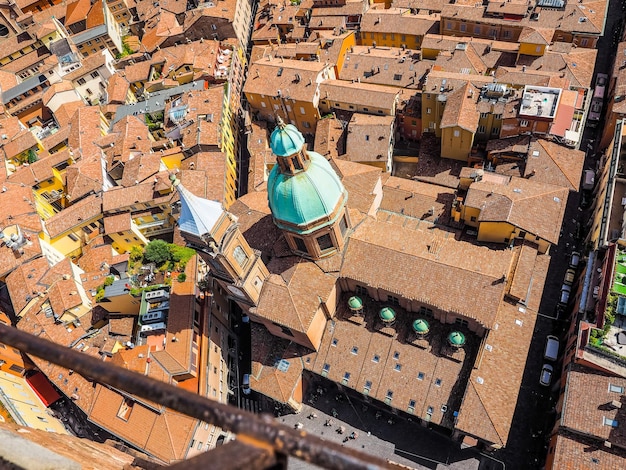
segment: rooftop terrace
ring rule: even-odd
[[[552,119],[555,117],[562,90],[558,88],[553,88],[527,85],[524,89],[521,108],[520,107],[519,116],[540,117]]]

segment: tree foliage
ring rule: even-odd
[[[169,260],[171,255],[170,248],[167,242],[162,240],[156,239],[151,241],[146,245],[144,253],[144,260],[148,262],[152,262],[159,266]]]

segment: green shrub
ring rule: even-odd
[[[104,286],[109,286],[113,284],[114,280],[114,276],[107,276],[104,281]]]
[[[177,280],[180,282],[185,282],[186,280],[186,273],[182,272],[184,273],[180,273],[177,277]]]

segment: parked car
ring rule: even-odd
[[[581,256],[579,252],[573,251],[570,257],[570,261],[569,266],[572,268],[577,268],[580,261],[580,258]]]
[[[574,281],[576,273],[577,272],[573,269],[571,268],[566,271],[566,273],[564,279],[564,283],[567,285],[572,285]]]
[[[551,382],[553,374],[553,369],[552,365],[548,364],[544,364],[541,371],[540,378],[540,384],[544,386],[549,386]]]
[[[561,289],[561,293],[559,303],[565,305],[568,303],[571,290],[571,286],[567,285],[568,284],[563,284]]]
[[[546,343],[544,351],[544,359],[552,361],[556,361],[558,357],[559,349],[559,339],[555,336],[549,335],[546,339]]]
[[[247,395],[251,393],[250,384],[250,378],[249,374],[245,374],[243,375],[242,384],[242,389],[243,393]]]

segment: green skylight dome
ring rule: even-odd
[[[267,186],[269,207],[276,222],[279,227],[293,229],[292,227],[283,227],[281,221],[298,226],[305,226],[319,219],[329,216],[335,209],[340,201],[347,201],[347,194],[339,178],[327,160],[316,152],[308,152],[310,163],[307,169],[293,175],[282,173],[279,164],[274,166],[268,178]]]
[[[304,138],[302,135],[294,125],[290,124],[285,125],[280,116],[277,120],[277,126],[272,133],[270,139],[270,146],[272,151],[275,155],[284,157],[293,155],[301,150],[305,142]]]
[[[395,311],[391,308],[389,307],[385,307],[380,310],[379,315],[380,319],[384,322],[386,323],[394,321],[396,317]]]
[[[448,337],[448,341],[451,345],[456,347],[460,347],[464,345],[466,340],[464,334],[460,332],[456,331],[454,331],[450,333]]]
[[[412,326],[414,331],[419,334],[425,334],[429,332],[429,324],[426,320],[422,319],[417,319],[413,322]]]
[[[348,301],[348,305],[351,310],[358,310],[362,309],[363,305],[363,303],[361,299],[357,296],[351,296]]]

